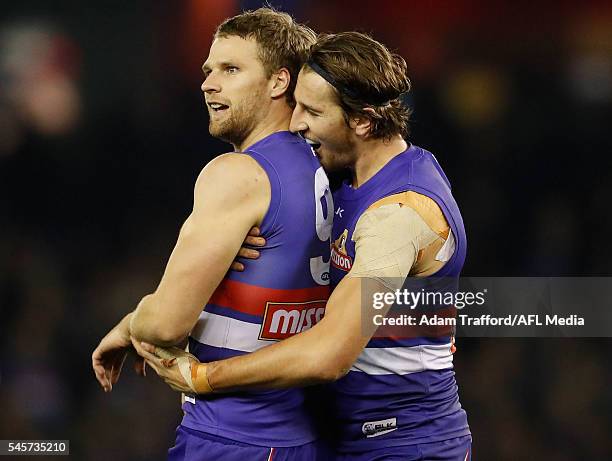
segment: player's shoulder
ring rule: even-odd
[[[262,167],[251,156],[241,153],[232,152],[223,154],[216,157],[207,164],[201,171],[196,181],[195,189],[209,189],[218,194],[241,194],[256,191],[266,192],[269,188],[269,184],[266,173]]]
[[[246,173],[251,173],[260,171],[263,172],[263,170],[256,160],[246,153],[234,152],[220,154],[212,160],[203,168],[201,173],[213,173],[230,176],[235,175],[240,175]]]
[[[408,206],[420,213],[427,214],[431,214],[439,216],[443,216],[442,210],[436,202],[429,196],[410,190],[386,196],[376,201],[369,206],[367,210],[373,210],[387,205],[398,204],[402,206]]]
[[[366,211],[369,215],[379,215],[384,216],[395,210],[396,213],[400,213],[405,212],[407,208],[414,212],[431,228],[442,233],[446,232],[449,226],[443,212],[438,204],[429,196],[412,191],[406,191],[399,193],[390,195],[378,200],[368,207]]]
[[[231,182],[245,182],[250,183],[262,176],[265,176],[265,172],[258,162],[249,155],[242,153],[231,152],[220,155],[211,160],[201,171],[198,178],[198,182],[206,180],[223,183]]]

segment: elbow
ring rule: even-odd
[[[335,345],[325,341],[317,341],[315,347],[307,348],[303,351],[304,357],[306,361],[302,363],[302,371],[308,374],[307,380],[315,384],[322,384],[335,382],[347,375],[353,365],[356,357],[337,347]]]
[[[176,345],[182,342],[187,335],[184,333],[162,326],[164,325],[155,324],[146,329],[135,328],[131,333],[133,338],[139,341],[147,342],[158,346],[167,347]]]
[[[318,361],[316,367],[316,381],[320,383],[329,383],[334,382],[342,378],[350,371],[351,366],[352,365],[341,361],[332,360],[328,361]]]
[[[151,342],[159,346],[167,347],[176,345],[184,341],[184,340],[188,335],[191,330],[173,322],[164,322],[162,318],[151,322],[150,328],[146,333]]]
[[[173,321],[169,321],[160,315],[152,315],[151,310],[146,308],[151,304],[155,302],[154,295],[148,295],[144,297],[135,313],[131,323],[131,336],[139,341],[143,341],[162,346],[172,346],[181,343],[189,333],[190,329]]]
[[[152,335],[155,339],[155,344],[161,346],[174,346],[180,343],[182,343],[188,334],[181,329],[177,329],[175,328],[162,325],[158,325],[151,331]]]

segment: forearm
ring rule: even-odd
[[[132,336],[137,340],[161,346],[170,346],[180,343],[195,326],[204,307],[223,279],[250,228],[261,221],[270,203],[270,187],[266,172],[251,157],[241,154],[231,154],[219,157],[208,164],[196,181],[193,210],[183,225],[161,280],[154,293],[144,297],[134,312],[130,328]]]
[[[360,312],[361,298],[361,284],[359,279],[345,277],[335,290],[327,304],[325,316],[320,322],[308,330],[255,352],[226,360],[206,364],[208,381],[213,390],[219,392],[250,388],[282,388],[308,385],[335,381],[347,373],[367,343],[371,335],[363,335]]]
[[[304,386],[336,380],[348,371],[337,367],[322,351],[321,345],[314,344],[314,338],[309,338],[308,331],[297,336],[287,339],[282,342],[259,350],[253,353],[225,360],[203,364],[206,368],[206,376],[211,388],[216,392],[223,392],[253,388],[283,388]]]

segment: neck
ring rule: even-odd
[[[407,149],[407,143],[399,134],[389,141],[385,141],[378,139],[367,140],[359,143],[356,162],[352,170],[352,184],[354,188],[358,188],[371,178],[387,164],[392,159],[403,152]]]
[[[268,115],[260,121],[243,141],[239,145],[234,144],[234,148],[236,152],[241,152],[245,150],[250,146],[272,134],[281,131],[288,131],[291,118],[292,110],[284,101],[277,101],[269,107]]]

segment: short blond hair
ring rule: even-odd
[[[290,83],[286,95],[288,103],[292,106],[296,103],[293,96],[299,71],[307,58],[310,48],[316,42],[316,33],[310,28],[295,21],[289,14],[266,7],[252,11],[248,11],[228,19],[218,26],[214,38],[236,36],[245,39],[251,38],[256,41],[258,48],[258,56],[264,67],[268,78],[274,73],[283,68],[287,69],[290,74]]]

